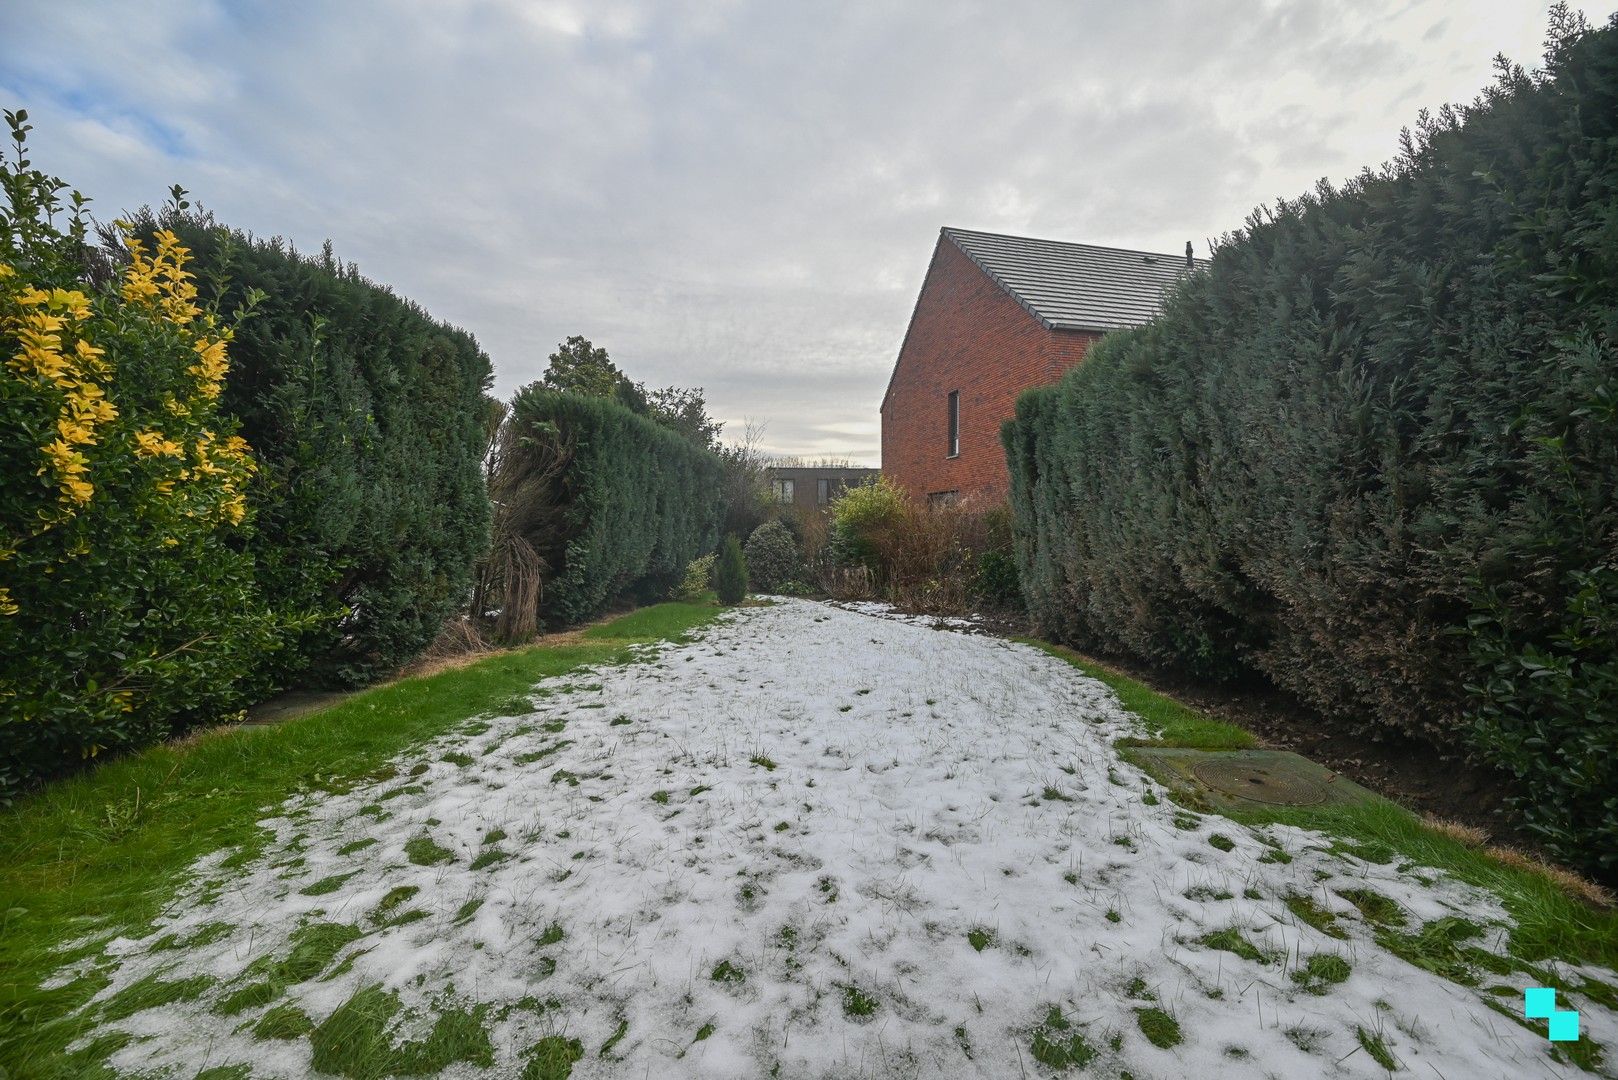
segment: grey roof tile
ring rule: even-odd
[[[1165,293],[1189,272],[1184,255],[1169,255],[1005,235],[945,227],[941,232],[977,265],[1046,326],[1061,329],[1103,331],[1143,325],[1157,314]],[[1197,270],[1206,266],[1208,260],[1198,259],[1192,263]]]

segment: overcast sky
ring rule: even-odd
[[[1485,0],[1354,0],[1276,4],[1247,0],[995,2],[540,2],[286,2],[2,0],[0,103],[30,110],[36,163],[90,195],[101,218],[162,198],[175,181],[230,224],[316,250],[326,237],[364,272],[477,335],[493,359],[501,396],[538,377],[559,340],[583,333],[647,385],[699,385],[734,435],[747,419],[762,423],[772,452],[879,462],[879,402],[940,226],[949,225],[1176,253],[1236,227],[1255,205],[1386,160],[1420,108],[1470,98],[1488,81],[1495,52],[1535,67],[1541,51],[1547,3]],[[1599,22],[1611,2],[1578,5]]]

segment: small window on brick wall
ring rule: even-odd
[[[820,478],[817,482],[817,504],[824,505],[830,501],[831,491],[831,481],[826,478]]]
[[[794,498],[794,489],[795,485],[793,479],[781,479],[774,481],[776,502],[783,504],[787,504],[792,502]]]
[[[958,456],[960,451],[959,430],[959,390],[948,393],[947,456],[952,457]]]
[[[956,505],[959,499],[959,490],[954,490],[929,493],[928,498],[929,509],[937,509]]]

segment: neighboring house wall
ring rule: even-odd
[[[1009,477],[1000,440],[1001,424],[1014,415],[1016,398],[1024,389],[1053,382],[1081,360],[1100,333],[1049,329],[987,275],[952,242],[940,236],[882,407],[882,471],[918,500],[954,491],[975,502],[1003,501],[1009,490]],[[959,455],[949,457],[949,395],[959,391]]]
[[[772,494],[778,504],[789,505],[801,513],[824,512],[832,501],[848,487],[875,481],[881,474],[881,470],[866,468],[823,468],[771,467],[766,470]],[[784,500],[778,496],[783,484],[790,484],[791,498]]]

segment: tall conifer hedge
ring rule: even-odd
[[[325,617],[290,643],[277,659],[276,681],[356,685],[390,673],[419,654],[469,595],[473,568],[487,542],[489,509],[481,467],[485,445],[491,363],[470,334],[442,322],[325,253],[315,258],[299,254],[277,239],[263,240],[217,226],[204,216],[169,213],[164,222],[191,247],[204,295],[231,311],[255,289],[260,295],[254,315],[237,330],[222,404],[256,452],[261,470],[251,497],[258,523],[250,542],[262,596],[278,613],[317,612]]]
[[[1558,13],[1544,72],[1530,76],[1509,67],[1473,106],[1425,115],[1391,167],[1254,214],[1148,328],[1109,335],[1058,385],[1025,393],[1005,431],[1021,578],[1033,616],[1046,633],[1091,649],[1114,650],[1217,677],[1256,669],[1335,719],[1369,732],[1388,727],[1481,754],[1519,779],[1526,817],[1560,856],[1609,876],[1618,871],[1618,22],[1588,33]]]
[[[679,434],[609,399],[549,390],[535,383],[514,396],[508,422],[531,434],[526,443],[536,455],[528,467],[533,474],[545,476],[550,492],[525,500],[532,509],[520,529],[544,564],[540,611],[550,625],[577,623],[598,614],[611,600],[626,595],[642,600],[661,599],[680,581],[690,560],[715,548],[722,497],[722,466],[718,457]],[[550,457],[566,455],[565,467],[553,468]]]

